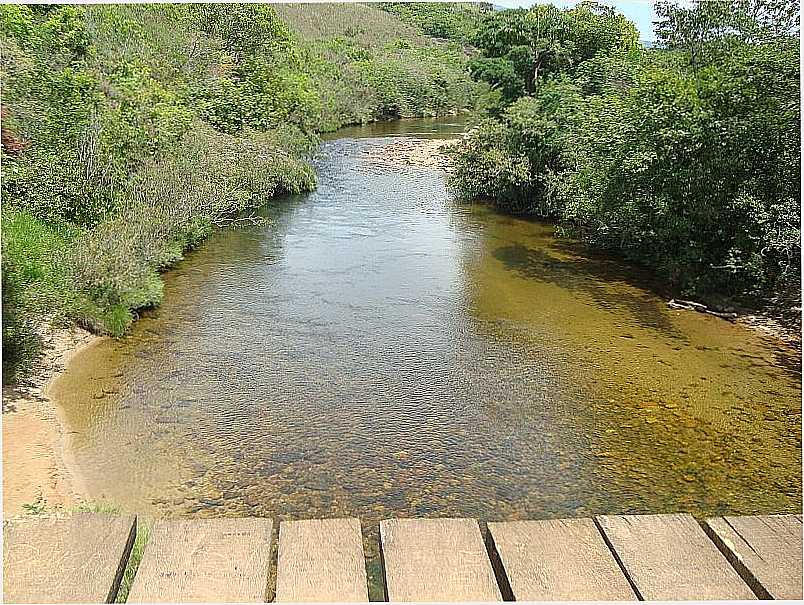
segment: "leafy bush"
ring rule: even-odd
[[[567,125],[581,97],[573,84],[564,80],[547,81],[535,95],[522,97],[508,107],[499,120],[487,120],[471,131],[453,150],[455,157],[455,167],[450,179],[451,186],[460,195],[472,198],[490,198],[499,208],[520,213],[531,213],[547,217],[559,216],[560,209],[552,188],[554,180],[563,167],[561,158]]]
[[[499,202],[505,199],[506,206],[513,209],[518,208],[529,199],[528,193],[530,184],[531,166],[526,155],[513,145],[513,130],[506,124],[493,120],[484,120],[473,128],[455,151],[456,161],[450,183],[458,192],[470,198],[490,198]]]
[[[467,197],[488,197],[501,208],[559,219],[563,229],[597,246],[618,250],[628,257],[657,269],[684,293],[709,298],[767,299],[782,291],[800,296],[800,73],[796,20],[783,5],[773,0],[717,0],[682,9],[666,3],[660,9],[664,41],[671,50],[635,50],[616,16],[596,17],[580,4],[581,15],[566,27],[567,12],[552,8],[497,13],[490,19],[491,31],[510,31],[509,38],[488,37],[486,62],[505,57],[524,44],[550,50],[547,74],[535,88],[468,135],[458,148],[452,187]],[[564,32],[545,41],[526,26],[538,17],[542,30]],[[562,52],[573,59],[559,62]]]
[[[319,115],[312,128],[319,131],[330,131],[347,124],[402,117],[445,115],[473,107],[483,87],[472,81],[466,72],[467,57],[460,43],[438,44],[425,37],[414,27],[406,25],[388,13],[396,11],[390,5],[381,7],[353,4],[293,5],[275,5],[279,14],[295,34],[300,51],[300,66],[320,95]]]

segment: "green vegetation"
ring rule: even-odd
[[[293,32],[301,59],[302,69],[320,95],[320,113],[312,126],[319,131],[332,131],[343,125],[406,117],[443,115],[473,108],[478,94],[485,89],[466,75],[467,56],[461,43],[454,41],[438,42],[426,36],[416,27],[405,23],[382,7],[357,4],[277,4],[274,8]]]
[[[163,294],[160,273],[217,228],[282,192],[301,192],[315,187],[315,176],[308,162],[317,142],[317,133],[347,124],[391,117],[447,114],[472,106],[479,87],[465,72],[466,58],[459,44],[437,44],[387,12],[368,6],[349,6],[185,5],[0,6],[0,44],[3,91],[2,220],[3,363],[6,382],[25,372],[40,347],[37,332],[45,320],[64,325],[76,323],[99,333],[122,335],[142,308],[158,305]]]
[[[478,26],[484,15],[493,11],[490,3],[442,3],[420,2],[411,3],[389,2],[375,5],[383,10],[395,15],[404,22],[414,26],[424,34],[436,38],[458,41],[469,46],[473,42]]]
[[[135,538],[129,558],[127,562],[118,592],[115,599],[115,603],[124,603],[126,602],[143,555],[144,550],[150,536],[150,526],[143,521],[139,516],[138,518]]]
[[[24,503],[22,507],[26,514],[31,515],[39,515],[43,514],[47,512],[47,504],[42,494],[40,493],[35,501],[28,503]]]
[[[74,513],[97,513],[113,515],[118,515],[122,512],[119,506],[108,502],[86,502],[67,508],[67,512]]]
[[[487,100],[484,116],[456,151],[456,168],[450,184],[467,198],[488,198],[501,209],[556,219],[561,230],[653,268],[680,292],[710,300],[766,301],[776,296],[796,300],[800,294],[800,138],[798,4],[779,0],[718,0],[681,8],[670,2],[660,2],[660,49],[639,49],[634,26],[612,10],[587,2],[567,11],[548,6],[490,14],[480,24],[474,41],[483,54],[471,66],[473,75],[493,85],[494,97]]]
[[[120,514],[120,507],[114,504],[102,502],[85,502],[77,505],[64,508],[57,506],[49,505],[43,495],[39,493],[35,501],[21,505],[26,514],[31,515],[44,515],[62,512],[75,513],[93,513],[116,514]]]
[[[502,209],[557,219],[562,230],[651,266],[685,294],[742,300],[797,296],[800,289],[800,140],[798,4],[780,0],[718,0],[681,8],[670,2],[660,2],[660,48],[641,49],[635,26],[611,9],[589,1],[566,11],[542,4],[531,9],[494,11],[486,4],[236,5],[3,6],[0,10],[2,106],[2,241],[3,365],[7,381],[25,372],[37,353],[42,323],[79,324],[99,333],[123,335],[140,309],[161,303],[163,271],[212,232],[283,192],[301,192],[316,186],[309,162],[320,133],[349,124],[402,117],[442,115],[477,108],[477,126],[457,150],[452,186],[464,197],[489,199]]]

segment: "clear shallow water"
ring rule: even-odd
[[[144,316],[123,341],[104,340],[77,356],[53,390],[69,432],[67,452],[92,498],[153,515],[263,515],[281,518],[360,516],[370,535],[378,519],[394,516],[472,516],[485,520],[575,516],[601,513],[689,511],[697,514],[801,511],[801,385],[795,353],[755,333],[710,316],[671,309],[647,287],[649,276],[556,239],[548,225],[495,214],[485,207],[454,204],[438,170],[376,165],[363,153],[394,138],[343,138],[323,143],[316,192],[270,203],[263,211],[270,224],[217,234],[166,276],[165,304]]]

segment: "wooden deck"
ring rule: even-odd
[[[602,516],[591,519],[490,522],[484,532],[474,519],[394,519],[380,522],[380,548],[387,601],[617,600],[802,599],[802,519],[800,515],[721,517],[698,521],[686,514],[667,515]],[[358,519],[287,521],[276,524],[267,518],[220,519],[162,519],[154,523],[128,597],[128,602],[261,602],[275,593],[277,602],[368,602],[363,533]],[[83,513],[63,518],[27,517],[4,522],[4,602],[114,602],[131,552],[137,524],[135,517]]]

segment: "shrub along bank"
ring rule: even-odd
[[[670,2],[659,2],[659,49],[639,47],[635,27],[614,11],[588,2],[568,10],[547,6],[488,14],[473,39],[482,54],[470,64],[475,77],[492,85],[495,97],[485,106],[485,116],[457,150],[452,186],[464,197],[489,199],[503,210],[557,219],[563,230],[653,268],[680,292],[717,302],[727,300],[759,304],[781,298],[791,304],[800,299],[800,83],[798,27],[798,3],[776,0],[713,0],[682,8]]]
[[[287,22],[270,5],[165,5],[97,6],[0,6],[0,43],[3,91],[2,220],[3,347],[4,380],[9,382],[26,370],[39,349],[35,329],[44,319],[63,324],[77,323],[100,333],[120,335],[128,328],[138,309],[159,304],[163,293],[159,272],[174,263],[212,231],[280,192],[303,192],[315,187],[315,176],[307,160],[315,148],[318,133],[344,124],[394,116],[434,115],[454,112],[471,105],[478,85],[464,75],[465,55],[456,47],[437,45],[388,13],[372,7],[353,7],[354,16],[335,19],[330,6],[279,7]],[[337,29],[311,35],[324,26]],[[377,15],[385,21],[371,28]]]

